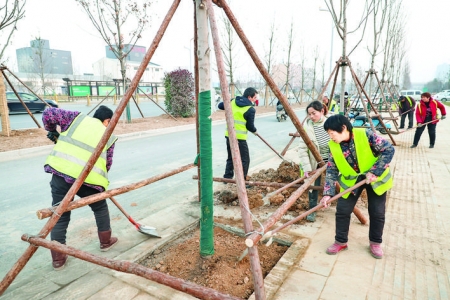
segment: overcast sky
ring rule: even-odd
[[[296,61],[301,44],[309,54],[317,45],[326,63],[326,70],[329,70],[331,39],[331,21],[328,12],[320,11],[319,7],[325,8],[324,2],[319,0],[234,0],[229,4],[244,31],[261,58],[268,42],[270,24],[275,20],[280,57],[282,57],[282,45],[286,42],[290,24],[293,20],[296,39],[293,60]],[[7,53],[9,59],[7,66],[16,71],[15,49],[29,46],[30,41],[37,36],[50,41],[50,48],[71,51],[74,69],[77,74],[92,73],[92,63],[105,56],[105,44],[80,6],[73,0],[27,0],[26,18],[21,20]],[[412,82],[426,82],[434,79],[437,65],[450,64],[450,43],[449,39],[450,19],[450,0],[403,0],[406,14],[408,15],[407,34],[407,58],[410,64]],[[178,67],[189,68],[194,61],[190,61],[189,49],[194,49],[191,40],[193,36],[193,0],[182,0],[180,5],[167,31],[153,57],[152,62],[162,65],[165,71],[170,71]],[[167,0],[160,0],[152,5],[152,25],[137,44],[148,47],[173,1]],[[364,70],[369,67],[369,57],[366,48],[368,43],[364,41],[350,57],[353,66],[359,64]],[[254,77],[257,71],[250,63],[245,49],[239,49],[239,74],[244,77]],[[349,19],[359,20],[359,0],[352,0],[349,5]],[[341,41],[334,33],[333,52],[333,63],[340,57]],[[352,48],[357,35],[352,35],[348,47]],[[216,8],[216,16],[220,17],[220,9]]]

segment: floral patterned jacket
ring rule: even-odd
[[[395,149],[391,143],[379,136],[370,129],[366,129],[367,138],[373,153],[378,159],[369,171],[376,176],[380,176],[389,165],[395,153]],[[337,180],[340,172],[339,171],[330,152],[329,159],[327,165],[323,196],[335,196],[335,183]],[[345,158],[349,164],[358,174],[360,171],[358,166],[356,152],[353,133],[348,142],[341,142],[340,145]]]

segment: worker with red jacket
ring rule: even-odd
[[[434,148],[436,137],[436,126],[440,119],[446,119],[446,111],[444,105],[438,101],[432,98],[430,93],[426,92],[421,94],[421,100],[418,105],[416,111],[416,116],[417,126],[414,138],[413,145],[409,148],[413,148],[417,147],[419,141],[422,134],[425,129],[424,123],[428,127],[428,131],[430,142],[429,148]],[[438,117],[437,110],[439,109],[442,116],[441,118]]]

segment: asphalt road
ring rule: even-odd
[[[3,278],[8,271],[23,253],[28,244],[19,240],[23,233],[37,234],[47,221],[37,219],[35,214],[38,209],[49,207],[51,200],[49,181],[52,175],[43,172],[43,165],[46,155],[28,155],[20,159],[0,162],[0,208],[0,235],[2,242],[0,248],[0,277]],[[180,167],[193,162],[196,156],[196,138],[194,129],[173,132],[173,128],[166,133],[144,137],[122,139],[117,142],[113,164],[110,174],[111,189],[139,181]],[[149,211],[156,212],[183,199],[191,199],[197,192],[197,181],[192,180],[192,175],[197,173],[195,168],[139,189],[116,197],[137,222],[148,215]],[[68,244],[78,248],[98,247],[93,214],[87,206],[72,212],[72,219],[68,231]],[[277,122],[274,114],[263,116],[258,116],[255,122],[259,134],[281,153],[290,139],[289,132],[294,132],[295,128],[291,122]],[[214,125],[212,130],[213,140],[213,175],[217,177],[223,176],[226,157],[226,150],[224,134],[225,121]],[[267,146],[254,135],[250,134],[248,140],[251,158],[251,168],[276,156]],[[50,269],[50,251],[40,248],[17,279],[24,278],[44,265]],[[113,204],[109,203],[113,230],[118,231],[131,225]],[[305,113],[303,109],[296,114],[303,120]],[[156,227],[158,224],[145,224]]]

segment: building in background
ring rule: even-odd
[[[51,49],[48,40],[41,39],[30,41],[30,47],[21,48],[16,50],[16,54],[18,67],[18,71],[22,73],[40,73],[60,75],[73,75],[73,71],[71,51]]]
[[[38,38],[30,42],[30,47],[16,49],[16,55],[18,71],[15,75],[28,87],[37,93],[46,95],[53,94],[62,94],[61,88],[64,84],[63,77],[73,76],[72,56],[71,51],[52,49],[51,50],[49,40]],[[26,87],[13,78],[12,83],[18,91],[30,92]],[[9,85],[6,90],[10,90]]]
[[[105,46],[106,56],[95,62],[93,65],[94,74],[99,76],[105,80],[110,80],[122,78],[120,71],[120,63],[109,46]],[[135,45],[129,53],[128,53],[126,61],[126,77],[131,80],[135,75],[146,53],[146,47]],[[164,75],[163,69],[160,65],[150,62],[143,74],[141,81],[146,82],[162,82]],[[126,44],[124,50],[126,53],[132,45]]]
[[[67,95],[76,97],[89,95],[96,96],[102,96],[118,94],[123,94],[121,83],[120,63],[108,46],[105,46],[106,56],[93,64],[94,73],[74,74],[73,69],[71,51],[51,49],[49,40],[37,39],[30,42],[30,47],[16,49],[18,69],[15,73],[22,83],[10,75],[9,79],[17,91],[29,92],[27,86],[36,93],[43,95]],[[137,93],[153,94],[163,90],[162,83],[164,73],[162,67],[150,62],[142,76]],[[130,80],[134,77],[146,53],[146,48],[141,46],[134,46],[127,56],[126,65],[126,76]],[[129,49],[130,45],[126,45],[125,51]],[[11,90],[8,84],[6,90]]]

